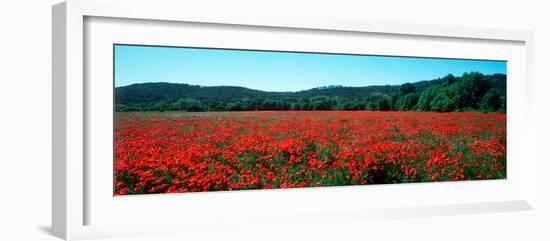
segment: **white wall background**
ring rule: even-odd
[[[410,240],[549,240],[550,204],[550,181],[546,176],[550,166],[545,151],[550,143],[545,137],[550,135],[550,110],[548,98],[550,67],[550,16],[545,1],[524,0],[520,1],[489,0],[485,1],[468,0],[454,1],[428,0],[390,0],[369,2],[364,0],[304,1],[291,0],[247,1],[236,0],[215,2],[216,1],[189,1],[189,6],[206,9],[212,13],[230,11],[245,13],[251,11],[268,11],[282,14],[406,22],[533,30],[535,34],[535,64],[537,149],[538,161],[535,211],[523,212],[393,220],[357,223],[344,223],[328,225],[305,225],[298,227],[280,227],[268,230],[249,230],[244,227],[238,230],[227,230],[215,233],[200,233],[174,236],[127,238],[116,240],[211,240],[228,239],[251,240],[311,239],[320,240],[371,239]],[[7,1],[3,0],[0,9],[0,105],[2,109],[0,119],[0,240],[58,240],[50,234],[51,222],[51,28],[51,5],[60,1],[46,0],[31,0]]]

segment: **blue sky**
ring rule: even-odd
[[[471,71],[478,71],[485,74],[506,73],[506,62],[500,61],[465,60],[426,58],[416,58],[327,54],[299,53],[209,49],[119,45],[115,45],[115,86],[124,86],[137,83],[156,82],[186,83],[194,85],[211,86],[238,86],[267,91],[296,91],[329,85],[360,86],[395,84],[425,80],[429,80],[449,74],[458,75]]]

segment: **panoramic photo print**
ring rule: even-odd
[[[341,54],[128,45],[114,44],[114,195],[294,188],[502,179],[506,179],[506,61],[403,57]]]

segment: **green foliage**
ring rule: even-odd
[[[431,109],[430,108],[431,111],[442,112],[449,112],[454,110],[457,109],[457,98],[451,98],[445,93],[447,92],[441,91],[443,92],[438,92],[434,98],[430,103]]]
[[[418,100],[417,104],[415,108],[418,111],[428,111],[432,110],[431,102],[435,97],[438,91],[434,86],[433,88],[429,88],[424,91],[423,91]]]
[[[419,98],[417,93],[412,92],[408,92],[410,93],[401,96],[397,99],[396,106],[397,110],[401,111],[405,111],[414,110],[414,109],[417,104]]]
[[[206,106],[201,102],[195,99],[187,98],[183,98],[176,101],[173,105],[173,109],[182,111],[193,112],[199,112],[208,110],[208,107]]]
[[[415,92],[416,90],[415,86],[411,83],[405,83],[400,86],[400,94],[403,95],[407,95],[407,94]]]
[[[487,111],[491,112],[496,111],[502,108],[503,101],[502,101],[501,97],[497,91],[493,89],[490,89],[483,97],[480,104],[481,109]]]
[[[378,105],[373,101],[368,101],[368,103],[366,107],[366,110],[372,111],[376,110]]]
[[[490,86],[489,82],[483,78],[483,75],[477,72],[470,73],[465,73],[459,81],[452,85],[453,89],[456,93],[455,94],[459,96],[460,100],[459,108],[464,108],[469,107],[477,109],[481,99],[488,90]]]
[[[380,98],[377,103],[377,110],[382,111],[387,111],[391,109],[390,100],[389,98]]]
[[[442,82],[448,85],[450,85],[456,82],[457,80],[458,79],[454,76],[450,74],[447,75],[441,79],[444,81]]]
[[[185,111],[189,112],[212,111],[264,111],[297,110],[303,111],[316,110],[368,110],[391,111],[433,111],[438,112],[469,111],[506,112],[506,74],[484,75],[477,72],[470,72],[458,77],[451,75],[428,81],[422,81],[397,85],[357,87],[329,86],[294,92],[269,92],[249,89],[241,87],[221,86],[207,87],[184,84],[156,83],[137,84],[115,88],[115,110],[123,112],[128,111]]]
[[[506,103],[506,99],[504,96],[502,99],[501,108],[499,108],[498,112],[506,112],[507,107]]]
[[[331,110],[332,108],[332,102],[330,98],[326,96],[316,96],[311,98],[311,105],[314,111],[315,110]]]

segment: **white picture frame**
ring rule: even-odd
[[[64,239],[79,239],[128,235],[195,231],[229,227],[253,223],[257,225],[281,221],[290,216],[297,219],[296,224],[305,221],[316,223],[320,216],[332,217],[334,221],[378,219],[397,217],[411,217],[522,210],[532,210],[534,187],[534,134],[528,123],[531,114],[529,93],[532,93],[533,55],[533,34],[528,31],[488,29],[464,27],[364,21],[345,19],[326,19],[258,14],[242,15],[214,15],[186,8],[183,1],[156,1],[146,2],[118,1],[102,2],[79,0],[70,0],[53,6],[53,71],[53,111],[52,224],[54,235]],[[259,217],[246,213],[240,216],[230,212],[220,214],[190,225],[168,225],[170,221],[181,220],[166,218],[168,209],[162,209],[163,218],[151,211],[143,216],[155,221],[156,225],[146,224],[138,229],[128,223],[128,218],[124,222],[102,223],[90,222],[89,218],[99,209],[90,208],[89,202],[97,197],[99,192],[92,191],[88,177],[95,175],[87,173],[95,167],[84,159],[90,154],[89,145],[86,141],[90,132],[89,124],[91,112],[88,96],[109,94],[101,90],[90,94],[89,89],[97,87],[85,82],[86,68],[90,68],[87,57],[86,19],[108,18],[134,22],[133,25],[155,22],[147,27],[154,30],[155,26],[167,23],[223,25],[229,31],[234,28],[276,29],[280,31],[299,30],[303,32],[314,31],[318,34],[362,33],[389,35],[398,39],[416,37],[429,39],[452,40],[459,47],[461,42],[475,41],[488,46],[499,42],[517,46],[517,53],[506,58],[517,58],[517,76],[514,88],[508,87],[511,96],[515,96],[518,101],[510,104],[508,114],[513,117],[512,133],[517,133],[514,137],[512,158],[516,164],[511,167],[518,170],[518,178],[502,182],[472,183],[463,182],[454,186],[481,192],[490,189],[496,189],[495,193],[486,192],[486,198],[469,197],[462,199],[450,197],[442,202],[429,202],[411,201],[410,206],[395,202],[392,206],[374,205],[372,209],[361,209],[353,205],[348,209],[331,209],[324,211],[319,207],[312,207],[305,212],[294,210],[288,211],[289,207],[284,205],[268,210]],[[342,187],[329,194],[324,190],[276,190],[267,192],[253,191],[202,195],[198,198],[182,195],[162,195],[151,198],[144,196],[123,200],[125,208],[119,215],[147,205],[161,205],[167,207],[184,204],[192,209],[198,202],[214,206],[222,199],[235,202],[246,199],[264,201],[279,197],[305,199],[310,197],[329,198],[338,195],[353,195],[351,191],[369,189],[371,193],[380,193],[383,198],[386,193],[404,192],[417,193],[424,190],[435,193],[449,191],[449,184],[421,184],[416,186]],[[159,39],[149,42],[138,36],[134,40],[130,37],[124,41],[143,41],[153,44]],[[104,35],[107,41],[119,41],[121,37]],[[220,217],[232,220],[230,224],[222,220],[211,220]],[[449,51],[446,55],[451,58],[455,52]],[[103,217],[108,217],[109,213],[104,210]],[[511,190],[509,194],[503,195],[506,189]],[[112,219],[120,218],[113,213]],[[104,202],[100,205],[115,205]],[[190,213],[198,218],[199,213]],[[92,37],[91,41],[102,39]],[[381,198],[379,204],[387,201]],[[104,209],[112,212],[116,209]],[[486,56],[493,56],[487,51]],[[250,206],[251,210],[258,207]],[[125,28],[123,23],[119,27]]]

